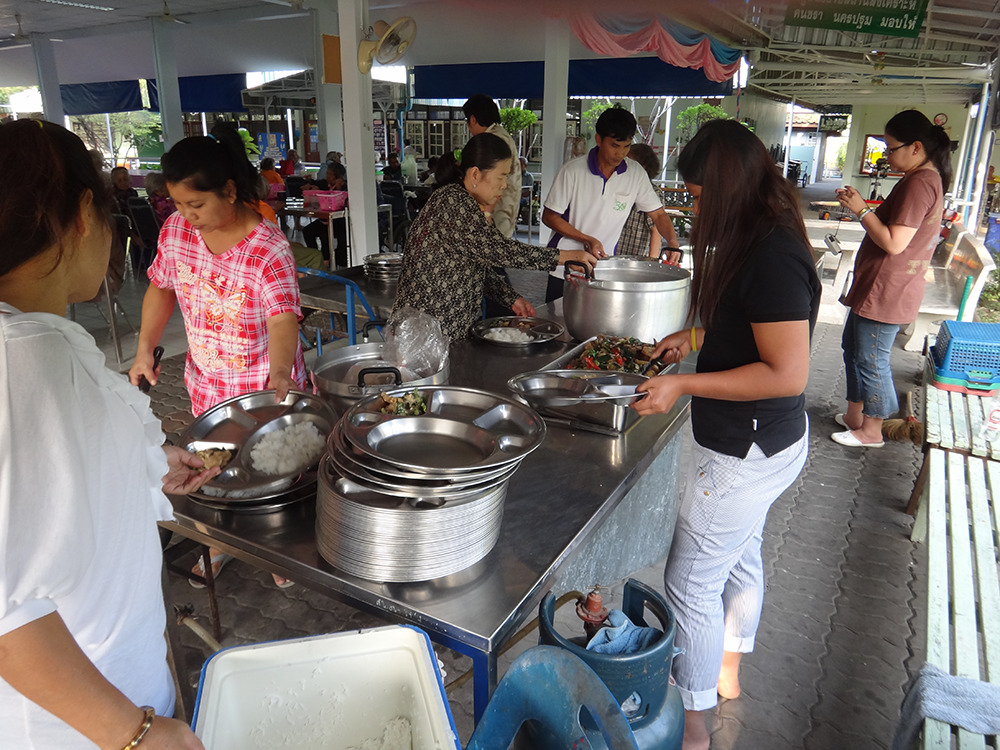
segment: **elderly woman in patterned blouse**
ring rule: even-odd
[[[506,143],[494,134],[484,133],[471,138],[459,155],[448,153],[438,163],[436,175],[438,186],[409,230],[404,251],[403,267],[392,315],[405,306],[412,306],[436,317],[451,339],[467,338],[474,322],[480,317],[481,299],[485,296],[523,316],[535,315],[534,307],[491,269],[495,266],[550,271],[569,260],[581,261],[592,269],[597,258],[582,250],[561,251],[555,248],[530,245],[506,238],[489,222],[488,211],[502,193],[513,157]]]

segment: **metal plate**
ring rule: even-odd
[[[565,329],[561,324],[550,320],[539,318],[511,316],[504,316],[484,319],[476,322],[472,328],[473,336],[494,345],[509,348],[522,348],[544,343],[554,340],[564,333]],[[515,328],[529,334],[533,338],[526,342],[509,342],[497,341],[487,338],[485,334],[495,328]]]
[[[235,450],[236,454],[219,475],[207,483],[194,498],[211,502],[258,504],[264,500],[273,499],[301,486],[308,469],[315,466],[319,458],[309,467],[299,467],[285,474],[267,475],[253,468],[250,454],[254,446],[267,434],[297,423],[312,422],[324,439],[328,437],[335,422],[335,417],[327,404],[318,396],[292,390],[281,403],[276,403],[274,389],[247,394],[224,401],[205,412],[190,425],[180,438],[179,445],[190,451],[213,447]]]
[[[428,386],[416,389],[427,405],[427,414],[420,416],[389,415],[380,412],[383,403],[381,395],[364,397],[344,415],[342,427],[345,438],[363,453],[400,468],[419,473],[450,473],[473,472],[518,461],[540,445],[545,433],[545,424],[536,412],[515,400],[480,390],[442,386]],[[386,395],[400,397],[412,392],[412,387],[387,391]]]
[[[626,405],[638,400],[644,396],[632,394],[624,396],[602,395],[600,388],[604,386],[637,386],[646,381],[647,377],[631,373],[578,370],[542,370],[516,375],[507,382],[509,388],[534,407],[554,406],[559,407],[576,405],[587,402],[610,402],[615,404]]]
[[[196,493],[188,494],[192,501],[200,505],[214,510],[234,512],[242,515],[265,514],[280,511],[292,505],[315,497],[316,489],[316,472],[309,472],[303,475],[303,481],[295,483],[289,490],[279,493],[272,497],[265,497],[233,503],[222,497],[211,497]]]
[[[364,454],[344,439],[338,422],[331,434],[327,452],[341,474],[350,476],[362,482],[384,487],[407,488],[411,494],[447,494],[460,492],[471,486],[497,479],[511,470],[509,466],[492,467],[487,470],[445,475],[416,473],[402,470]]]

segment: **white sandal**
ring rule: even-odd
[[[213,577],[217,579],[222,570],[229,561],[233,559],[231,555],[224,553],[221,553],[211,558],[211,563],[214,573]],[[203,557],[199,555],[196,565],[192,567],[191,572],[201,576],[205,575],[203,564]],[[202,589],[206,588],[206,584],[190,579],[188,579],[189,584],[196,589]],[[215,569],[216,563],[219,566],[217,572]]]

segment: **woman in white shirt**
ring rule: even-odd
[[[188,726],[172,719],[174,691],[166,660],[160,550],[155,522],[172,517],[164,491],[189,493],[218,473],[217,468],[198,473],[204,462],[179,448],[163,446],[163,433],[144,396],[126,378],[104,367],[104,357],[87,331],[63,317],[68,304],[95,296],[108,265],[111,237],[108,194],[81,140],[60,126],[32,119],[0,125],[0,162],[23,177],[0,185],[0,318],[0,528],[0,748],[203,748]]]

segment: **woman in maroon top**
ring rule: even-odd
[[[913,109],[897,113],[885,126],[886,157],[893,171],[905,173],[884,202],[872,211],[857,190],[849,186],[837,191],[840,204],[855,212],[867,232],[856,259],[853,284],[844,301],[851,309],[845,327],[842,342],[847,380],[848,410],[834,419],[847,430],[832,434],[832,440],[849,447],[882,447],[882,422],[899,408],[890,366],[891,346],[901,326],[915,320],[924,294],[925,275],[939,235],[944,193],[951,183],[950,140],[943,128],[932,124],[925,115]]]

